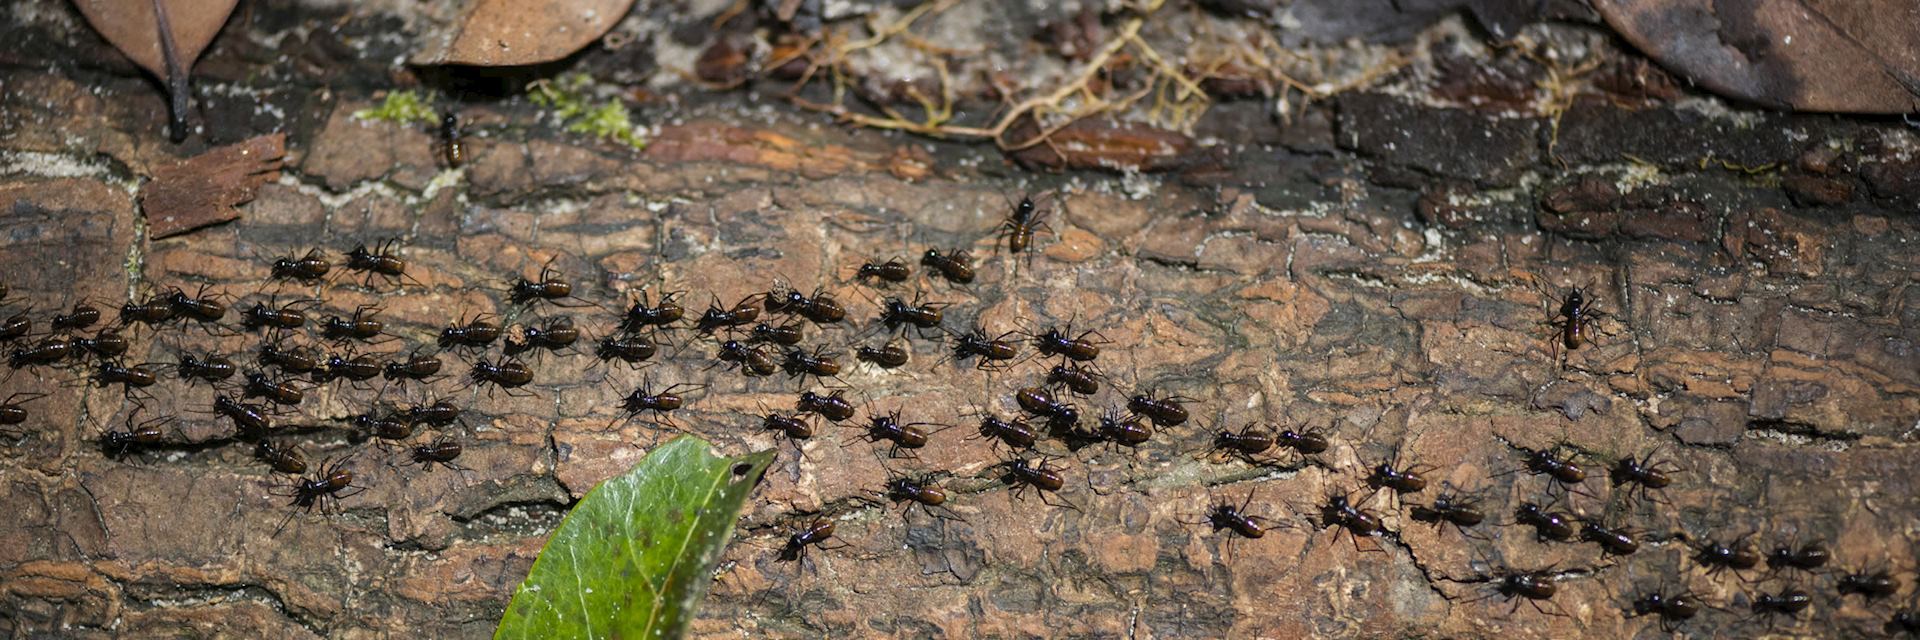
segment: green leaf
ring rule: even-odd
[[[683,435],[654,450],[624,475],[606,480],[589,492],[557,528],[512,600],[494,638],[663,638],[683,635],[711,581],[711,573],[734,530],[739,510],[774,456],[773,450],[732,458],[714,456],[706,441]]]

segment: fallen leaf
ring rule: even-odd
[[[484,66],[515,66],[552,62],[580,50],[606,33],[630,10],[634,0],[471,0],[452,22],[427,36],[411,61],[415,64],[428,65],[454,64]]]
[[[74,0],[77,7],[98,33],[137,65],[158,77],[164,84],[168,92],[171,118],[170,138],[177,143],[186,137],[187,84],[192,66],[218,33],[237,4],[237,0]]]
[[[210,150],[198,156],[156,169],[151,179],[142,187],[139,199],[149,227],[149,238],[158,239],[239,218],[240,213],[235,206],[252,200],[260,186],[278,177],[285,155],[285,133],[256,137],[242,142]]]
[[[1861,113],[1904,113],[1920,111],[1920,29],[1920,4],[1909,0],[1593,0],[1593,6],[1610,25],[1648,55],[1716,93],[1775,107],[1811,111]]]

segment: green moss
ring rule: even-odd
[[[360,120],[377,120],[394,122],[404,124],[414,122],[433,122],[437,116],[416,91],[395,91],[387,94],[382,104],[378,108],[357,110],[353,114],[353,118]]]
[[[626,106],[617,99],[610,99],[595,105],[588,93],[593,87],[592,80],[584,74],[571,74],[551,80],[542,80],[529,86],[531,100],[537,104],[550,109],[555,122],[569,132],[589,135],[622,143],[637,149],[644,148],[646,142],[632,121]]]

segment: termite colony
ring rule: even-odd
[[[690,309],[688,292],[645,291],[606,307],[549,262],[532,277],[511,278],[498,290],[507,318],[472,309],[428,335],[408,337],[390,331],[376,303],[318,314],[330,289],[347,288],[375,296],[405,287],[430,288],[414,278],[395,240],[332,254],[317,248],[267,261],[265,269],[278,288],[241,301],[211,286],[169,286],[119,305],[117,322],[85,300],[47,314],[43,330],[27,310],[7,314],[0,331],[9,373],[66,374],[123,393],[133,406],[119,424],[98,428],[101,452],[116,459],[189,443],[170,430],[175,418],[146,409],[152,387],[168,383],[204,395],[198,410],[231,424],[228,440],[285,478],[273,487],[291,508],[275,534],[300,513],[332,511],[367,487],[359,451],[311,464],[288,434],[314,388],[358,394],[363,411],[329,420],[355,442],[374,444],[389,464],[463,472],[464,403],[448,399],[463,391],[519,397],[535,395],[545,362],[578,357],[626,384],[608,428],[633,419],[678,429],[675,417],[726,376],[764,387],[792,384],[792,407],[766,408],[737,425],[788,440],[795,456],[836,425],[845,444],[869,443],[889,476],[872,494],[933,518],[960,519],[953,506],[982,491],[942,486],[953,470],[899,470],[954,428],[1005,453],[980,476],[1011,496],[1078,512],[1081,507],[1062,495],[1088,447],[1127,455],[1150,442],[1180,441],[1203,459],[1293,472],[1311,465],[1352,478],[1352,492],[1334,492],[1285,516],[1259,503],[1255,490],[1207,505],[1181,522],[1228,536],[1228,544],[1254,544],[1278,528],[1315,530],[1349,538],[1355,551],[1380,551],[1383,544],[1403,545],[1401,521],[1458,533],[1463,544],[1486,545],[1509,531],[1542,545],[1588,545],[1599,562],[1634,556],[1647,546],[1681,543],[1688,561],[1708,578],[1765,571],[1778,585],[1746,594],[1744,602],[1714,603],[1682,583],[1624,594],[1625,617],[1651,616],[1669,631],[1710,609],[1744,608],[1755,617],[1803,619],[1824,574],[1835,597],[1886,603],[1903,585],[1888,568],[1840,567],[1821,540],[1783,540],[1763,551],[1748,532],[1654,535],[1629,524],[1628,512],[1667,503],[1662,492],[1681,481],[1678,466],[1653,453],[1607,459],[1568,447],[1516,450],[1507,474],[1538,485],[1538,494],[1501,506],[1482,493],[1428,479],[1435,467],[1403,458],[1397,444],[1378,460],[1339,466],[1327,460],[1340,443],[1332,426],[1224,424],[1199,432],[1189,426],[1196,400],[1149,387],[1120,391],[1100,365],[1110,339],[1069,319],[1038,327],[991,328],[987,318],[957,324],[931,290],[978,286],[974,250],[937,246],[849,265],[848,283],[867,289],[871,305],[852,304],[821,287],[805,290],[783,282],[731,299],[709,292],[705,309]],[[1028,368],[1026,379],[998,381],[1004,392],[967,417],[926,415],[918,404],[881,410],[840,377],[853,366],[887,372],[914,365],[914,342],[937,343],[939,362],[996,376]],[[1567,615],[1554,599],[1561,581],[1592,573],[1551,567],[1489,567],[1478,577],[1486,591],[1474,600],[1501,598],[1552,616]],[[170,330],[259,338],[247,349],[220,354],[177,349],[162,362],[128,363],[129,337]],[[1550,315],[1548,342],[1554,358],[1591,343],[1603,314],[1591,290],[1573,287]],[[1023,196],[992,239],[1017,262],[1030,259],[1037,234],[1052,232],[1034,199]],[[776,558],[796,561],[831,542],[841,513],[794,513]],[[23,438],[42,393],[19,392],[0,400],[0,433]],[[670,359],[704,361],[704,380],[657,380],[649,368]],[[1889,611],[1887,631],[1914,633],[1916,614]],[[848,344],[829,344],[824,335],[842,335]],[[455,387],[436,397],[430,386]]]

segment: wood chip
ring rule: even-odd
[[[149,226],[149,237],[159,239],[239,218],[241,214],[235,206],[253,200],[260,185],[278,178],[285,154],[285,133],[256,137],[243,142],[210,150],[204,154],[155,169],[151,180],[142,187],[139,199]]]

